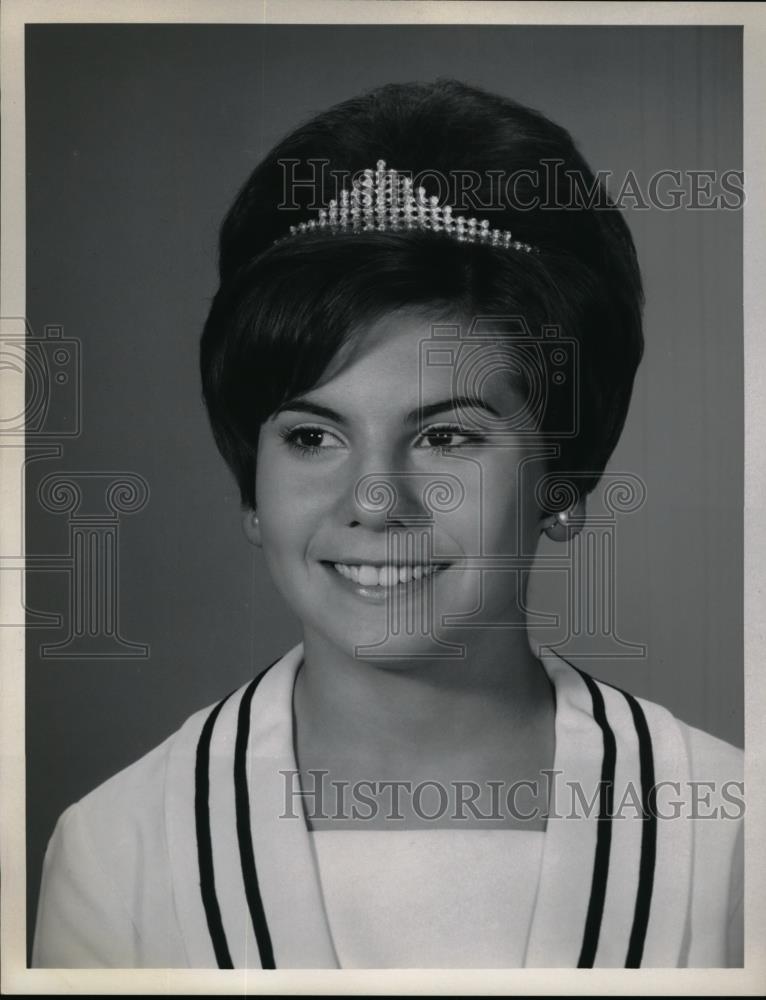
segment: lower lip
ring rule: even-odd
[[[399,583],[392,586],[378,586],[362,585],[342,575],[332,564],[322,562],[322,565],[337,583],[347,591],[362,599],[372,603],[383,603],[395,596],[400,595],[408,596],[421,589],[424,582],[435,577],[441,576],[445,567],[419,579],[414,578],[404,583]]]

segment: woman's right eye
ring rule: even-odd
[[[333,436],[324,428],[312,426],[291,427],[280,429],[280,435],[287,445],[301,455],[314,455],[320,452],[337,448],[337,444],[328,443]]]

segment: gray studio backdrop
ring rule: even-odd
[[[300,639],[297,622],[272,588],[259,553],[244,540],[235,485],[215,450],[202,407],[197,372],[197,341],[215,285],[216,227],[245,176],[278,138],[310,114],[373,85],[449,75],[495,90],[539,109],[570,130],[591,163],[621,180],[632,170],[644,187],[657,170],[741,170],[741,31],[734,27],[134,26],[41,25],[27,28],[26,58],[28,274],[27,314],[52,402],[30,433],[27,472],[28,609],[27,740],[28,871],[30,938],[44,848],[59,812],[94,786],[159,743],[189,715],[236,687]],[[625,433],[609,468],[645,483],[646,502],[616,517],[614,640],[570,636],[563,652],[592,654],[576,662],[596,675],[663,704],[694,725],[741,745],[743,708],[742,580],[743,420],[741,212],[627,207],[647,286],[646,351]],[[540,629],[543,641],[567,640],[567,597],[559,574],[539,572],[532,582],[531,604],[560,615],[560,626]],[[105,611],[92,601],[110,587],[116,598]]]

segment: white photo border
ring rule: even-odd
[[[42,0],[4,0],[1,15],[2,154],[0,316],[25,316],[25,194],[24,25],[35,23],[261,23],[643,25],[741,25],[743,29],[744,87],[744,161],[747,198],[744,214],[745,484],[745,724],[748,821],[746,828],[745,969],[601,970],[341,970],[272,971],[160,970],[39,970],[26,968],[25,760],[24,629],[12,626],[0,627],[0,872],[0,960],[2,993],[29,994],[312,994],[567,995],[758,995],[766,984],[766,853],[764,849],[764,789],[766,678],[758,657],[766,645],[766,573],[766,450],[762,443],[766,420],[766,311],[764,218],[766,214],[765,138],[766,86],[766,8],[760,3],[601,3],[423,2],[416,0]],[[21,484],[10,472],[8,449],[0,450],[0,552],[22,551]],[[6,401],[14,413],[23,410],[23,399]]]

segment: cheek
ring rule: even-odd
[[[316,512],[300,493],[270,487],[260,492],[261,504],[259,510],[261,530],[261,551],[272,581],[287,603],[294,608],[302,605],[308,566],[308,554],[316,534]]]
[[[258,510],[262,525],[267,524],[277,531],[283,522],[289,522],[290,518],[299,514],[302,506],[306,506],[306,498],[312,494],[303,481],[305,477],[298,462],[286,452],[284,445],[276,441],[273,433],[265,439],[261,439],[256,470],[255,496]]]
[[[534,484],[531,478],[521,474],[518,462],[502,462],[486,468],[482,483],[480,524],[481,536],[484,552],[489,554],[492,549],[505,554],[529,554],[534,545],[537,535],[538,512],[534,494]]]
[[[278,551],[289,545],[291,538],[296,538],[299,521],[299,500],[294,491],[285,488],[283,477],[279,473],[279,469],[272,463],[260,461],[257,469],[255,498],[260,524],[262,546],[268,558],[269,551]],[[289,530],[291,524],[294,530]]]
[[[264,548],[280,549],[305,547],[306,542],[311,535],[318,519],[318,504],[312,501],[311,495],[300,491],[269,488],[258,494],[259,500],[258,507]]]
[[[304,553],[326,515],[326,501],[316,483],[312,483],[311,476],[303,475],[295,462],[264,461],[258,467],[256,486],[256,502],[260,520],[262,545],[267,557],[271,552],[277,558],[285,552]],[[269,457],[266,451],[264,459]]]

